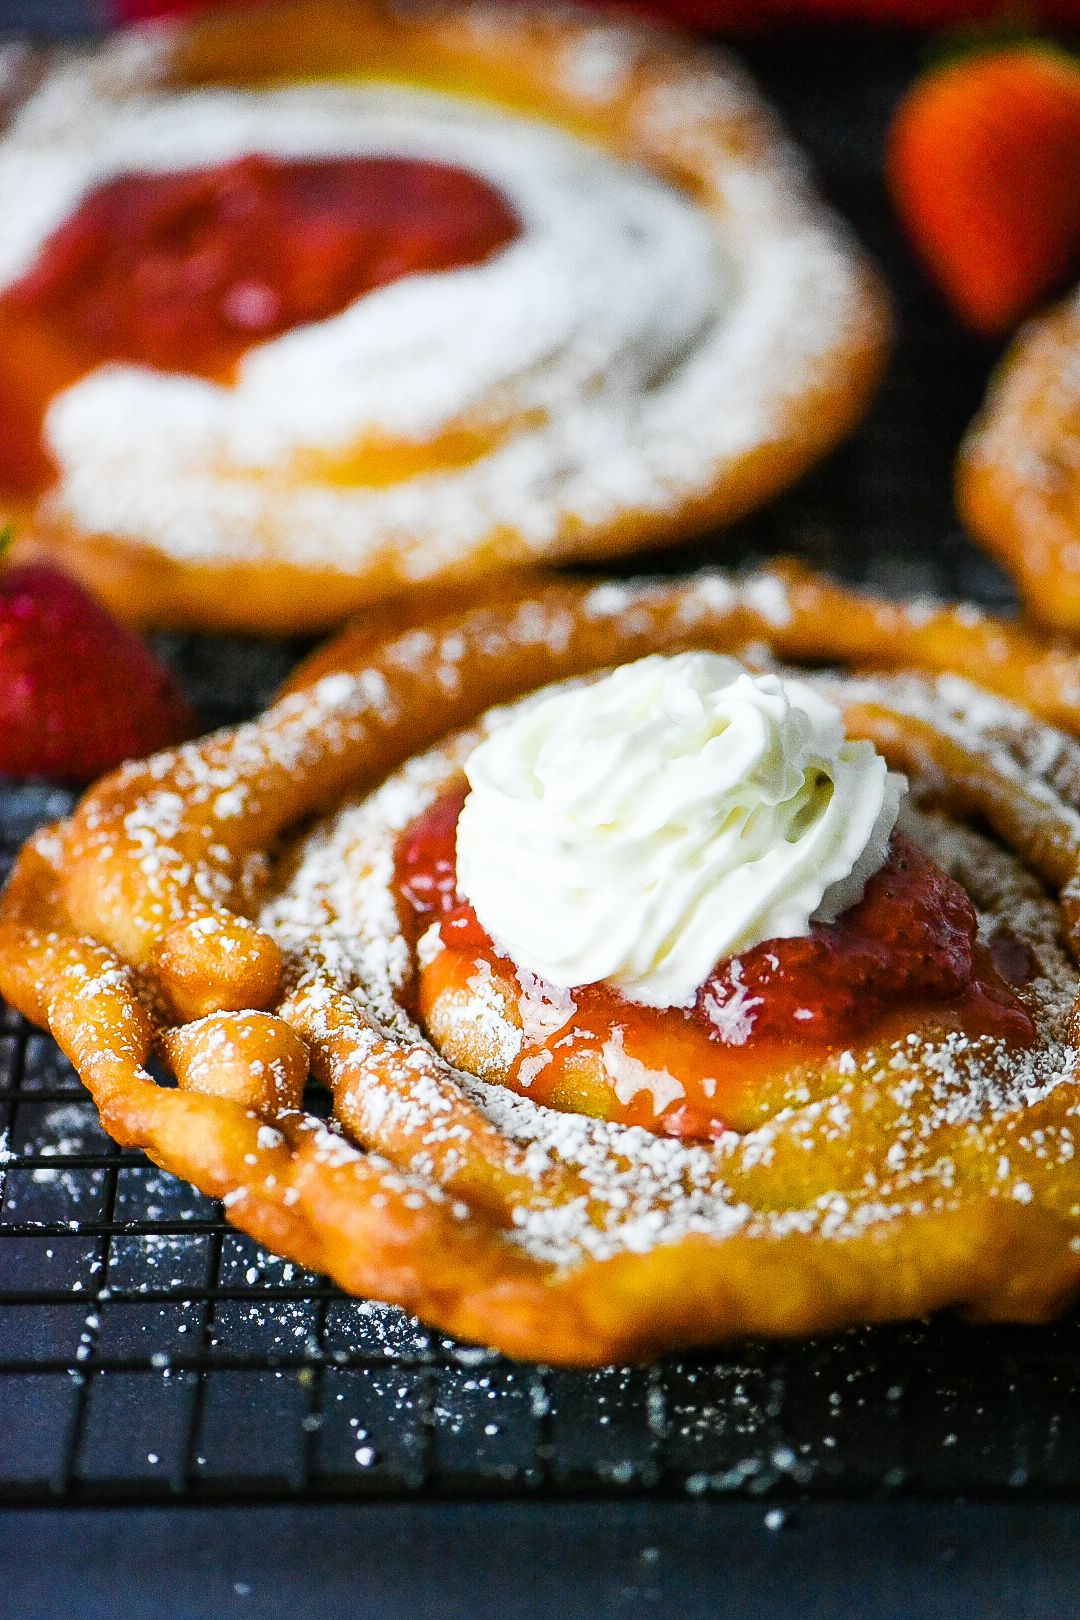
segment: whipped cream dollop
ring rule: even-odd
[[[688,1006],[716,963],[768,939],[808,935],[811,920],[831,921],[860,898],[868,878],[883,865],[905,785],[869,742],[846,740],[841,711],[803,682],[767,674],[754,676],[734,659],[703,652],[671,657],[651,655],[592,684],[564,690],[518,711],[474,750],[464,767],[471,788],[457,826],[458,885],[487,931],[519,966],[558,986],[610,982],[631,1000],[653,1006]]]

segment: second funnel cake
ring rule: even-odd
[[[23,106],[0,142],[0,191],[6,219],[0,310],[9,396],[19,404],[1,471],[13,505],[36,516],[22,546],[62,557],[121,615],[138,623],[285,632],[327,626],[365,602],[526,562],[613,555],[734,519],[790,482],[858,420],[880,365],[887,323],[883,293],[845,232],[812,195],[801,159],[737,67],[660,30],[569,14],[473,8],[405,19],[373,7],[306,6],[156,27],[62,62]]]

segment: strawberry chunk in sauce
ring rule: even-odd
[[[934,1009],[946,1009],[946,1023],[976,1037],[988,1035],[1022,1046],[1035,1040],[1034,1022],[998,969],[1016,960],[1018,984],[1031,977],[1027,955],[1019,950],[990,952],[978,944],[976,912],[967,894],[901,833],[894,831],[885,865],[868,881],[862,899],[830,924],[813,922],[808,937],[769,940],[717,964],[690,1008],[655,1009],[631,1002],[606,984],[570,987],[575,1009],[567,1028],[523,1047],[505,1082],[557,1107],[575,1058],[590,1051],[609,1069],[630,1062],[673,1081],[670,1104],[657,1108],[657,1081],[645,1099],[603,1107],[603,1115],[685,1137],[717,1136],[733,1113],[745,1113],[746,1097],[763,1079],[814,1052],[826,1056],[893,1030],[898,1015],[909,1029]],[[396,889],[403,926],[413,944],[437,920],[444,949],[430,973],[444,988],[466,983],[482,962],[514,991],[516,969],[499,952],[456,887],[455,830],[468,785],[460,778],[402,833],[396,852]]]
[[[94,188],[46,242],[30,270],[0,298],[0,379],[8,406],[0,431],[0,488],[28,493],[48,482],[51,470],[39,439],[43,411],[52,395],[104,361],[127,361],[224,380],[250,345],[338,314],[359,296],[405,276],[472,265],[488,258],[519,235],[520,224],[509,204],[486,181],[457,167],[392,156],[286,160],[251,154],[212,168],[175,173],[121,175]]]

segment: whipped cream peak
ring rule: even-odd
[[[860,898],[868,878],[883,864],[905,784],[867,742],[846,740],[841,712],[803,681],[753,674],[733,659],[702,652],[670,657],[651,655],[590,684],[563,690],[518,710],[473,751],[465,767],[471,790],[457,826],[458,885],[487,931],[521,968],[558,987],[608,981],[630,999],[652,1006],[689,1005],[717,962],[771,938],[806,936],[812,920],[831,921]]]

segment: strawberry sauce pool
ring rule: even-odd
[[[438,921],[444,949],[419,971],[418,1012],[424,1018],[440,996],[467,996],[479,977],[498,983],[508,1003],[539,1005],[548,994],[539,1032],[530,1028],[504,1082],[536,1100],[684,1137],[713,1137],[752,1111],[754,1091],[773,1075],[925,1026],[1027,1046],[1035,1040],[1035,1026],[1007,980],[1020,984],[1031,974],[1023,948],[1011,940],[993,954],[976,942],[977,918],[968,894],[897,831],[885,865],[869,880],[862,899],[830,924],[812,923],[809,938],[769,940],[717,965],[689,1008],[656,1009],[633,1003],[603,983],[550,992],[501,956],[456,888],[455,828],[468,787],[461,777],[400,835],[395,855],[395,889],[403,928],[412,946]],[[571,1008],[560,1025],[558,1007]],[[597,1071],[608,1077],[598,1089]]]
[[[227,381],[237,361],[251,345],[338,314],[361,295],[415,272],[448,270],[483,262],[518,236],[521,222],[501,195],[479,177],[457,167],[391,156],[289,161],[253,154],[213,168],[168,174],[119,176],[96,187],[45,244],[32,268],[0,298],[0,379],[7,404],[0,428],[0,487],[30,495],[49,483],[53,471],[40,441],[43,412],[53,395],[105,361],[125,361]]]

